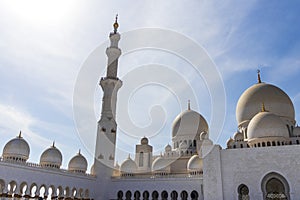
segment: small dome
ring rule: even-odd
[[[234,135],[234,137],[233,137],[235,141],[243,141],[244,139],[244,137],[242,133],[238,132],[237,131]]]
[[[173,123],[172,130],[172,137],[174,137],[178,135],[194,135],[199,137],[201,132],[206,131],[204,132],[208,132],[208,125],[206,121],[203,116],[199,114],[199,113],[192,110],[187,110],[183,112],[176,117]]]
[[[288,130],[286,126],[279,116],[276,115],[270,112],[261,112],[256,115],[253,118],[250,122],[248,126],[248,139],[260,138],[273,137],[280,137],[289,138],[289,134]]]
[[[19,136],[9,141],[4,147],[2,156],[4,160],[14,161],[19,162],[25,162],[27,161],[29,157],[30,149],[28,144],[22,137],[20,132]]]
[[[168,152],[172,150],[171,144],[170,146],[169,144],[165,147],[165,151]]]
[[[144,145],[148,145],[148,141],[149,143],[148,139],[149,138],[143,137],[141,140],[141,144]]]
[[[238,124],[251,120],[260,110],[261,103],[265,104],[269,111],[279,116],[288,118],[290,120],[294,121],[295,117],[295,113],[293,104],[291,100],[287,94],[279,88],[273,85],[264,83],[257,83],[246,90],[241,96],[238,101],[236,109],[236,117]]]
[[[298,138],[300,135],[300,127],[296,126],[293,130],[293,136],[297,136]]]
[[[170,166],[175,160],[176,162],[176,158],[169,158],[159,157],[155,159],[152,164],[152,171],[168,171],[170,170]]]
[[[231,137],[227,140],[226,145],[227,143],[227,147],[232,146],[234,142],[234,141]]]
[[[130,158],[130,156],[121,164],[120,169],[120,171],[126,173],[135,173],[137,170],[137,166],[135,162]]]
[[[60,167],[62,163],[62,155],[60,151],[54,146],[54,142],[53,145],[49,148],[45,150],[42,154],[40,158],[40,165],[43,167],[56,168],[60,168]]]
[[[204,140],[209,138],[208,135],[208,133],[206,132],[202,132],[200,135],[200,140]]]
[[[74,172],[85,173],[87,169],[87,165],[88,165],[86,158],[82,155],[81,154],[79,150],[79,153],[72,158],[69,162],[68,166],[68,170]]]
[[[193,155],[189,160],[187,165],[187,169],[190,171],[203,171],[203,162],[201,158],[197,155]]]

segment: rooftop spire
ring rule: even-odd
[[[257,73],[258,79],[258,83],[261,83],[260,70],[258,68]]]
[[[52,147],[55,147],[55,141],[53,141]]]
[[[191,110],[190,105],[190,100],[188,100],[188,110]]]
[[[115,23],[113,25],[115,35],[117,32],[117,30],[119,26],[118,21],[117,23],[118,18],[118,14],[116,14],[115,21]]]
[[[21,134],[21,130],[20,130],[18,138],[22,138]]]

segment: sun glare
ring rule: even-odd
[[[16,17],[23,21],[35,23],[55,23],[66,20],[70,17],[74,7],[75,2],[71,0],[6,0],[5,3],[5,9]]]

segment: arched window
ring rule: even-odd
[[[162,200],[167,200],[168,199],[168,195],[167,191],[163,191],[161,194],[161,196]]]
[[[144,158],[144,154],[145,153],[141,152],[139,154],[139,167],[143,167]]]
[[[158,200],[159,195],[157,191],[153,191],[152,194],[152,200]]]
[[[199,194],[198,196],[198,192],[194,190],[194,191],[191,192],[191,199],[194,200],[198,200]]]
[[[266,146],[264,141],[263,143],[262,141],[262,147],[265,147]]]
[[[277,199],[282,200],[286,200],[290,199],[289,194],[289,187],[288,183],[284,177],[279,174],[273,172],[268,174],[263,178],[261,186],[262,187],[263,195],[264,195],[263,198],[267,200],[272,200]]]
[[[124,199],[123,198],[123,192],[122,191],[118,191],[117,195],[117,199],[120,200]]]
[[[178,198],[178,193],[176,191],[172,191],[170,197],[171,195],[171,200],[177,200]]]
[[[149,200],[149,196],[150,196],[148,191],[144,191],[143,194],[143,200]]]
[[[125,195],[126,200],[131,200],[132,193],[130,192],[132,191],[127,191]]]
[[[134,196],[134,200],[140,200],[140,196],[141,196],[139,191],[135,191]]]
[[[241,184],[238,188],[238,200],[247,200],[251,199],[249,197],[249,190],[247,186],[243,184]]]
[[[272,146],[276,146],[276,145],[275,141],[272,141]]]
[[[188,196],[188,193],[186,191],[182,191],[181,194],[181,199],[183,200],[187,200]]]

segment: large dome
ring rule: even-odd
[[[283,121],[282,122],[281,118],[274,114],[270,112],[259,112],[250,122],[248,128],[248,136],[249,140],[256,138],[269,138],[273,137],[279,138],[277,137],[284,138],[289,138],[289,133],[287,128]]]
[[[271,112],[281,117],[287,118],[291,121],[294,122],[295,117],[295,113],[293,104],[291,100],[287,94],[279,88],[273,85],[264,83],[257,83],[246,90],[241,96],[238,101],[236,109],[236,118],[239,125],[252,119],[260,110],[260,106],[263,102],[270,113]]]
[[[182,136],[183,135],[194,135],[200,136],[201,131],[202,132],[208,132],[208,125],[206,121],[203,116],[199,114],[199,113],[189,109],[180,114],[176,117],[173,123],[172,132],[172,137],[174,137],[178,135]]]
[[[73,172],[84,173],[86,172],[88,163],[87,162],[86,158],[80,153],[80,150],[79,153],[72,158],[69,162],[68,166],[68,170]]]
[[[17,137],[9,141],[4,147],[2,156],[4,160],[7,160],[21,162],[25,162],[27,161],[29,157],[30,149],[28,144],[23,138],[20,133]]]
[[[43,167],[56,168],[60,168],[60,167],[62,163],[62,155],[60,151],[54,146],[54,142],[53,145],[49,148],[45,150],[42,154],[40,158],[40,165]]]

